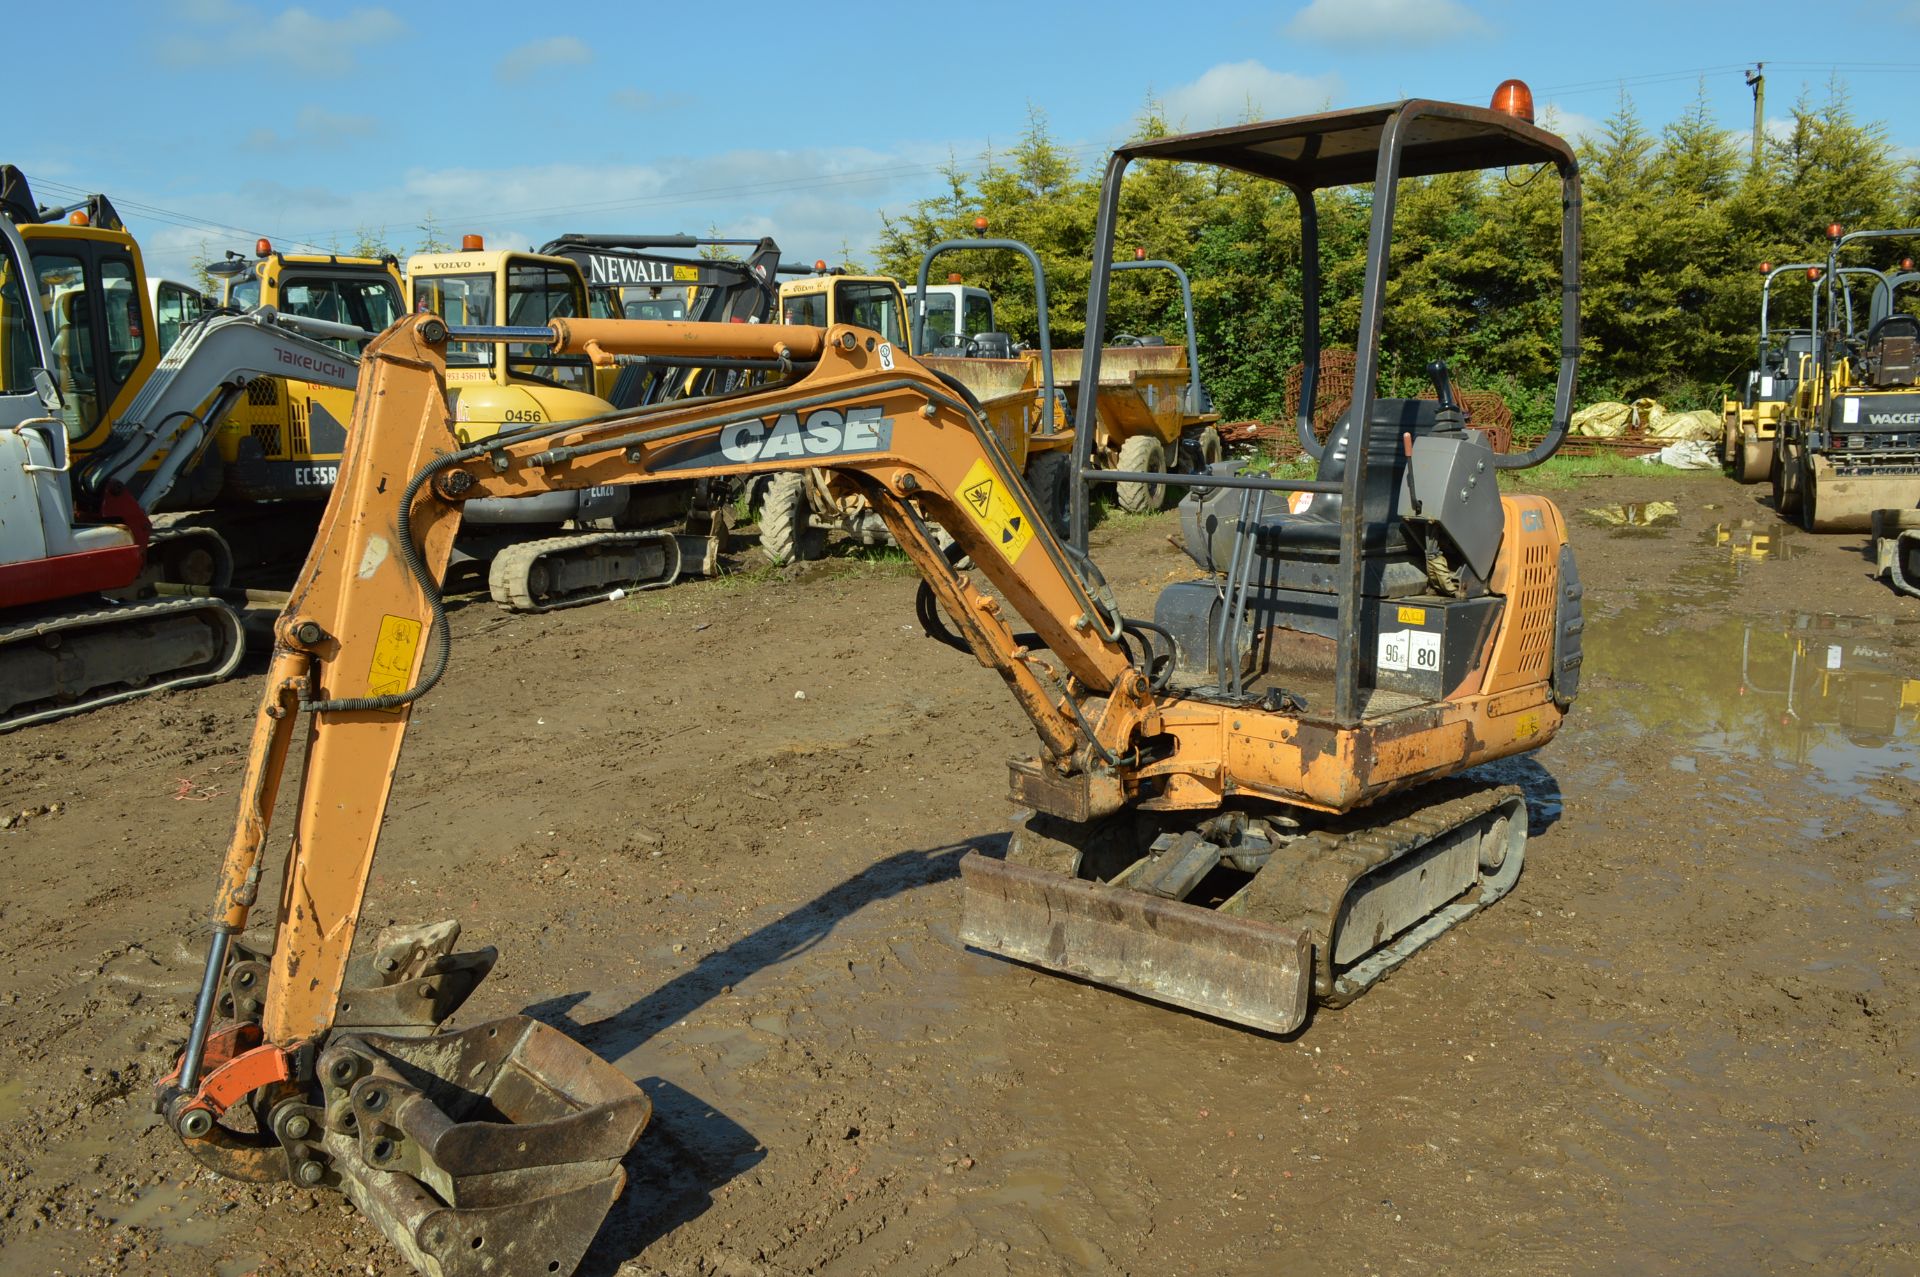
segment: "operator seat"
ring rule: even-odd
[[[1420,399],[1378,399],[1373,403],[1368,438],[1368,469],[1362,480],[1362,550],[1372,556],[1413,550],[1400,507],[1408,459],[1402,436],[1426,434],[1434,429],[1439,406],[1436,401]],[[1265,515],[1259,524],[1257,544],[1263,554],[1282,556],[1299,547],[1338,552],[1345,497],[1339,493],[1314,493],[1304,511]],[[1320,481],[1343,482],[1348,465],[1352,410],[1342,415],[1323,449],[1316,477]]]
[[[1436,427],[1439,404],[1434,400],[1380,398],[1373,403],[1368,444],[1368,464],[1361,491],[1364,514],[1361,543],[1367,592],[1394,595],[1418,593],[1427,583],[1420,545],[1408,531],[1402,506],[1408,460],[1402,436],[1430,434]],[[1256,580],[1281,588],[1334,592],[1345,497],[1340,492],[1294,497],[1295,510],[1286,508],[1284,494],[1269,494],[1253,530]],[[1225,573],[1230,563],[1240,518],[1241,494],[1235,489],[1196,490],[1181,505],[1185,549],[1204,570]],[[1348,464],[1351,411],[1341,416],[1323,448],[1316,477],[1323,481],[1343,481]]]
[[[1897,313],[1886,316],[1876,323],[1868,333],[1865,345],[1865,374],[1868,384],[1877,388],[1913,385],[1920,372],[1920,320],[1911,314]]]
[[[972,352],[974,357],[990,359],[1013,359],[1013,345],[1011,339],[1007,334],[999,332],[984,332],[975,335],[972,341]]]
[[[1366,471],[1360,482],[1360,626],[1368,652],[1377,636],[1405,622],[1402,600],[1422,599],[1415,611],[1454,635],[1449,678],[1464,676],[1463,656],[1496,619],[1500,603],[1485,586],[1498,552],[1505,522],[1491,452],[1481,432],[1441,427],[1443,420],[1437,400],[1385,398],[1373,403],[1368,424]],[[1330,643],[1341,636],[1339,597],[1346,584],[1340,561],[1344,492],[1310,494],[1270,494],[1241,546],[1245,613],[1252,631],[1287,630]],[[1156,602],[1155,622],[1175,636],[1183,675],[1202,681],[1219,677],[1221,666],[1214,647],[1223,626],[1224,601],[1220,576],[1167,585]],[[1180,506],[1185,549],[1208,573],[1228,574],[1239,538],[1244,491],[1222,487],[1193,490]],[[1339,483],[1348,473],[1353,417],[1343,413],[1323,448],[1316,478]],[[1410,676],[1395,667],[1372,675],[1388,684],[1437,695],[1433,668]],[[1412,497],[1422,504],[1417,521],[1412,515]],[[1409,436],[1421,460],[1409,457]]]

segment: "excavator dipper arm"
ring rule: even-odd
[[[492,956],[451,953],[457,923],[380,939],[373,975],[348,968],[363,896],[412,706],[445,672],[450,642],[438,591],[466,499],[828,466],[878,509],[980,661],[1002,675],[1034,723],[1042,748],[1031,768],[1096,815],[1121,806],[1154,693],[1130,654],[1117,611],[1088,584],[1037,512],[995,436],[961,391],[862,329],[558,320],[541,334],[561,354],[742,356],[812,365],[799,379],[773,387],[502,434],[460,447],[444,398],[444,346],[450,340],[530,340],[526,330],[452,330],[435,316],[412,316],[377,338],[364,353],[354,418],[332,499],[282,617],[254,731],[237,826],[221,874],[208,967],[181,1067],[160,1087],[159,1106],[199,1160],[232,1176],[337,1183],[427,1272],[462,1271],[446,1238],[478,1226],[459,1198],[462,1173],[432,1133],[463,1129],[458,1094],[415,1085],[445,1060],[363,1029],[429,1033],[476,985]],[[460,1069],[517,1068],[537,1084],[502,1091],[562,1097],[561,1111],[517,1114],[496,1094],[519,1146],[549,1151],[522,1204],[550,1219],[572,1211],[583,1237],[550,1233],[519,1242],[539,1264],[569,1267],[618,1190],[618,1162],[645,1122],[645,1099],[612,1069],[546,1026],[515,1020],[464,1033]],[[271,952],[247,951],[239,940],[260,892],[272,811],[300,720],[307,737]],[[931,525],[944,527],[1065,669],[1057,672],[1024,645],[1001,608],[935,546]],[[584,1153],[545,1128],[608,1127],[627,1132]],[[246,1136],[218,1120],[245,1097],[261,1135]],[[474,1056],[500,1035],[520,1043],[511,1059]],[[498,1165],[481,1158],[469,1182],[497,1185]],[[493,1205],[476,1186],[471,1210]]]
[[[316,543],[282,616],[245,786],[246,804],[228,859],[218,922],[238,932],[251,905],[297,695],[309,711],[308,748],[263,1025],[267,1040],[287,1048],[330,1027],[392,776],[414,701],[446,668],[447,628],[437,595],[464,501],[598,485],[675,480],[825,466],[841,471],[871,498],[982,662],[1000,673],[1030,716],[1054,772],[1093,777],[1097,807],[1113,811],[1123,799],[1122,780],[1107,762],[1123,755],[1149,704],[1147,678],[1134,669],[1111,608],[1095,598],[1031,503],[992,432],[946,384],[859,329],[556,320],[555,350],[599,355],[746,351],[817,359],[813,372],[783,387],[492,438],[457,448],[442,391],[444,325],[430,317],[407,320],[369,346],[348,449]],[[1071,674],[1075,691],[1065,695],[1015,636],[999,604],[951,566],[929,538],[928,519],[945,527]]]

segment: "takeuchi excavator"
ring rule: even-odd
[[[966,858],[964,938],[972,946],[1271,1033],[1300,1031],[1312,1006],[1354,998],[1419,947],[1511,890],[1521,870],[1528,825],[1524,792],[1470,770],[1549,742],[1572,704],[1580,670],[1581,590],[1560,512],[1542,496],[1500,494],[1497,474],[1550,456],[1565,434],[1578,352],[1580,180],[1569,146],[1533,125],[1525,87],[1508,81],[1490,109],[1420,100],[1130,143],[1108,164],[1095,231],[1083,376],[1096,386],[1123,176],[1134,162],[1221,166],[1284,185],[1303,219],[1307,367],[1320,341],[1316,201],[1325,189],[1372,183],[1353,409],[1324,447],[1296,423],[1319,468],[1311,480],[1234,473],[1130,475],[1087,466],[1093,394],[1080,395],[1072,533],[1055,534],[971,394],[877,332],[853,326],[743,325],[550,318],[536,335],[558,357],[686,356],[751,362],[775,375],[735,393],[564,422],[526,424],[463,443],[444,396],[450,354],[534,340],[528,329],[463,325],[415,313],[368,345],[341,475],[313,551],[278,623],[231,841],[219,876],[210,947],[186,1045],[155,1101],[191,1156],[224,1176],[339,1188],[426,1274],[571,1273],[625,1181],[621,1163],[649,1120],[649,1100],[622,1072],[547,1024],[520,1015],[439,1031],[493,965],[492,948],[460,952],[457,921],[387,929],[356,953],[355,938],[380,829],[412,713],[448,670],[453,644],[438,588],[467,504],[492,498],[821,467],[878,513],[921,576],[920,624],[999,675],[1033,724],[1038,748],[1009,764],[1016,827],[1005,859]],[[1552,169],[1562,190],[1560,363],[1552,432],[1530,453],[1503,456],[1466,425],[1440,366],[1436,400],[1386,399],[1374,393],[1399,180],[1524,165]],[[1187,489],[1183,521],[1199,573],[1162,591],[1152,620],[1124,614],[1085,549],[1088,486],[1142,479]],[[288,850],[276,875],[266,862],[270,827],[297,737],[305,741]],[[273,926],[246,931],[264,894]]]
[[[353,385],[358,367],[326,342],[362,330],[259,313],[209,316],[185,325],[157,364],[146,335],[154,330],[137,254],[122,230],[108,233],[90,215],[85,224],[57,225],[63,210],[40,210],[17,171],[0,166],[0,185],[10,198],[0,224],[0,732],[162,690],[215,681],[233,672],[243,652],[238,613],[216,597],[150,597],[156,580],[211,593],[228,584],[233,556],[226,540],[211,528],[157,528],[151,515],[203,454],[226,412],[254,379],[295,372],[336,385]],[[111,206],[93,196],[95,212]]]

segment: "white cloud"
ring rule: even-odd
[[[1171,89],[1163,95],[1168,120],[1178,127],[1203,128],[1250,119],[1278,118],[1321,110],[1342,91],[1342,82],[1336,73],[1308,76],[1274,70],[1254,60],[1212,66],[1194,82]]]
[[[708,156],[668,158],[652,164],[562,164],[485,168],[415,169],[373,190],[353,191],[252,180],[229,189],[194,186],[158,191],[127,191],[126,200],[197,212],[230,226],[226,229],[171,225],[122,205],[153,273],[182,279],[195,255],[247,248],[262,233],[289,251],[313,251],[352,243],[360,227],[380,231],[402,253],[421,239],[417,228],[430,212],[444,239],[480,232],[493,247],[527,247],[566,231],[719,233],[745,238],[773,235],[793,261],[839,256],[842,244],[869,263],[881,229],[881,216],[943,189],[939,170],[952,153],[946,142],[909,144],[889,151],[844,147],[784,151],[740,150]],[[980,145],[958,146],[962,156],[978,155]]]
[[[329,150],[340,149],[359,139],[372,136],[378,122],[371,116],[336,114],[315,106],[307,106],[300,110],[292,127],[282,132],[266,126],[252,128],[241,144],[248,150],[267,151],[301,148]]]
[[[1594,117],[1568,110],[1554,103],[1547,103],[1537,114],[1536,121],[1543,129],[1556,134],[1576,145],[1588,138],[1597,136],[1603,128],[1603,122]]]
[[[571,36],[556,36],[533,41],[510,50],[496,66],[496,77],[503,82],[515,83],[527,80],[543,72],[563,67],[585,65],[593,60],[592,52],[581,39]]]
[[[339,75],[353,70],[360,49],[390,44],[406,34],[405,22],[387,8],[359,7],[338,16],[320,16],[298,7],[285,10],[269,18],[257,8],[224,0],[185,0],[176,8],[183,21],[217,29],[170,36],[158,48],[160,60],[176,66],[216,69],[251,63],[266,54],[283,67],[297,72]]]
[[[1789,117],[1769,117],[1763,121],[1763,133],[1767,140],[1783,144],[1791,139],[1794,129],[1794,121]],[[1752,129],[1748,128],[1729,131],[1729,141],[1743,154],[1750,154],[1752,143]]]
[[[1290,37],[1338,45],[1429,45],[1487,32],[1489,26],[1475,13],[1457,0],[1313,0],[1290,19],[1284,30]]]

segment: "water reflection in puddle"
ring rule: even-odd
[[[1583,509],[1581,513],[1587,521],[1597,525],[1621,528],[1642,528],[1671,523],[1677,520],[1679,509],[1676,503],[1669,501],[1620,502],[1601,507]]]
[[[1667,738],[1685,751],[1770,762],[1797,772],[1818,789],[1844,797],[1861,797],[1886,810],[1867,791],[1872,779],[1890,773],[1920,774],[1920,684],[1911,654],[1892,647],[1889,628],[1880,623],[1825,615],[1802,615],[1771,623],[1724,619],[1695,626],[1700,613],[1676,614],[1665,597],[1644,596],[1622,611],[1589,623],[1585,669],[1594,681],[1582,694],[1581,709],[1603,723]],[[1681,751],[1668,761],[1671,767],[1692,771],[1698,763]]]
[[[1736,567],[1773,560],[1796,558],[1803,548],[1797,539],[1798,530],[1778,520],[1741,518],[1717,523],[1702,539]]]

